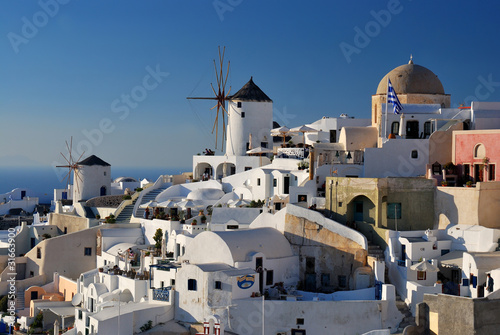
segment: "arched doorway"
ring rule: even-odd
[[[375,206],[373,202],[367,197],[363,195],[359,195],[361,196],[357,196],[350,201],[347,208],[347,220],[357,222],[364,222],[374,224],[375,222]]]
[[[208,163],[204,162],[197,164],[195,169],[194,176],[195,179],[198,179],[203,181],[212,179],[213,174],[213,170],[212,166]]]
[[[102,186],[100,189],[100,196],[104,196],[108,193],[106,193],[107,190],[105,186]]]
[[[218,165],[216,172],[217,179],[220,179],[229,176],[233,175],[236,173],[236,169],[235,164],[227,162],[225,162]]]

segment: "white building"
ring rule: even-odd
[[[88,200],[92,198],[111,194],[111,165],[94,155],[93,155],[77,163],[78,166],[74,173],[73,198],[74,203],[83,200]]]

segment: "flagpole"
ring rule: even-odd
[[[387,113],[388,97],[388,89],[389,77],[387,77],[387,83],[386,96],[385,113],[385,138],[387,141]]]

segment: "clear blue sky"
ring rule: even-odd
[[[39,1],[2,1],[0,15],[0,45],[2,57],[0,68],[0,141],[0,165],[63,163],[58,152],[65,151],[64,142],[72,136],[75,146],[90,146],[85,155],[95,154],[114,166],[184,167],[191,165],[192,155],[214,146],[212,101],[187,101],[186,96],[211,96],[210,82],[215,82],[212,60],[217,57],[217,45],[226,46],[226,58],[231,61],[229,83],[234,93],[253,76],[255,81],[274,102],[275,120],[290,127],[312,122],[324,116],[334,117],[344,113],[360,118],[370,118],[371,99],[381,78],[390,70],[407,62],[411,53],[415,63],[427,67],[437,74],[455,106],[473,96],[486,101],[500,101],[500,42],[498,38],[500,6],[499,2],[443,1],[262,1],[258,0],[152,1],[43,0]],[[144,84],[143,77],[156,70],[158,82],[151,77]],[[133,93],[138,100],[125,102],[122,97]],[[494,83],[485,88],[481,78]],[[356,31],[368,34],[363,40]],[[86,131],[95,143],[87,142]],[[353,49],[342,52],[342,45]]]

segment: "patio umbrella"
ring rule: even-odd
[[[319,131],[315,129],[307,126],[305,125],[301,125],[303,126],[296,127],[291,129],[290,131],[293,132],[297,132],[302,133],[303,137],[303,144],[305,144],[305,133],[308,132],[317,132]]]
[[[139,206],[139,208],[156,207],[160,207],[157,201],[153,200],[151,201],[150,201],[146,203]]]
[[[404,120],[405,118],[404,113],[401,113],[400,120],[399,132],[399,136],[403,137],[406,136],[406,128]]]
[[[283,143],[285,143],[285,140],[286,136],[290,131],[290,129],[288,127],[284,126],[281,127],[272,129],[271,132],[271,136],[282,136],[283,138]]]
[[[158,207],[169,208],[173,208],[177,207],[176,204],[176,202],[170,199],[169,200],[158,203]]]
[[[259,147],[246,151],[246,153],[250,155],[254,154],[259,156],[260,157],[259,162],[260,163],[259,166],[262,166],[262,155],[268,153],[273,153],[273,151],[272,149],[264,148],[259,146]]]
[[[439,270],[436,266],[432,264],[427,261],[423,261],[421,262],[420,262],[411,266],[410,269],[416,271],[435,272],[439,272]]]

